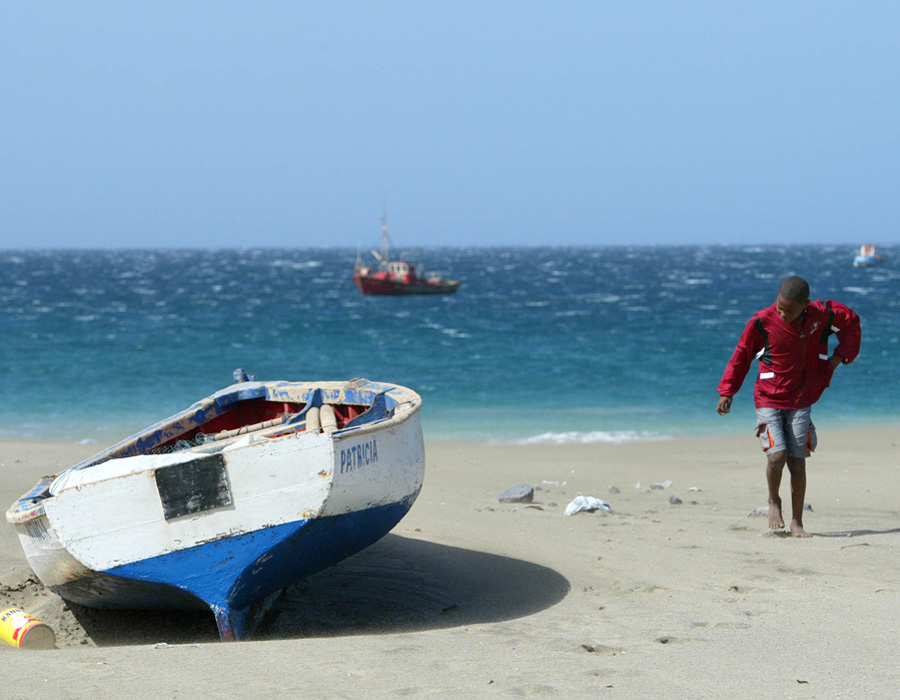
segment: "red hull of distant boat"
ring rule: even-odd
[[[354,281],[362,294],[367,295],[387,295],[394,296],[405,295],[450,294],[456,292],[460,284],[459,280],[429,279],[422,280],[417,278],[412,280],[392,279],[390,273],[380,271],[369,274],[363,274],[364,271],[359,271],[354,276]]]

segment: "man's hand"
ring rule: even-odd
[[[724,396],[720,396],[719,403],[718,401],[717,411],[720,415],[724,415],[729,413],[731,408],[732,401],[732,397]]]
[[[828,360],[831,365],[834,370],[843,363],[843,358],[839,355],[835,353]]]

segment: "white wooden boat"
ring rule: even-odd
[[[424,448],[420,419],[421,398],[408,388],[358,379],[347,382],[255,382],[238,370],[235,384],[55,476],[46,477],[8,509],[7,520],[15,526],[29,563],[43,583],[66,600],[96,608],[209,608],[215,615],[221,640],[246,639],[289,584],[334,564],[380,539],[404,517],[421,489],[424,472]]]

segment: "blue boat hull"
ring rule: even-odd
[[[52,588],[61,597],[93,608],[172,609],[210,609],[214,612],[221,640],[246,639],[278,599],[285,588],[310,575],[325,569],[372,544],[389,532],[408,513],[417,493],[402,501],[346,514],[288,523],[210,542],[149,559],[138,561],[87,575]]]

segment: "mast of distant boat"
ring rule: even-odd
[[[390,258],[390,246],[387,225],[387,217],[386,214],[381,217],[382,230],[381,249],[380,253],[373,249],[371,251],[372,255],[378,260],[382,269],[386,269]]]
[[[381,217],[382,229],[381,254],[385,264],[389,261],[390,255],[390,246],[387,225],[387,216],[386,214]]]

